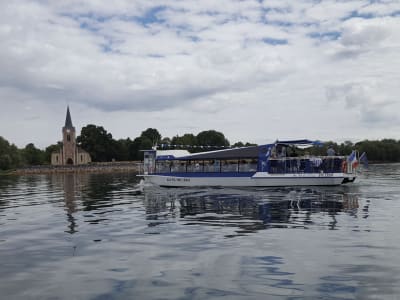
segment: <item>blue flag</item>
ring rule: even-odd
[[[367,157],[366,152],[363,152],[359,158],[360,163],[362,163],[365,168],[368,168],[368,161]]]

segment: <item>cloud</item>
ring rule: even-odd
[[[287,135],[304,137],[309,131],[319,135],[311,121],[299,117],[311,111],[322,120],[334,120],[335,115],[326,109],[325,95],[334,103],[342,103],[340,115],[359,114],[351,125],[355,136],[371,133],[363,131],[364,123],[386,122],[392,133],[397,132],[398,126],[390,111],[399,109],[397,102],[399,75],[395,62],[400,60],[400,19],[396,1],[291,1],[279,0],[261,1],[213,0],[195,1],[158,0],[116,1],[21,1],[0,4],[0,85],[2,106],[12,106],[15,100],[34,108],[30,116],[20,113],[20,118],[38,124],[31,116],[43,116],[37,109],[47,107],[63,111],[67,103],[84,110],[96,123],[107,122],[116,137],[131,134],[122,124],[132,122],[131,127],[144,126],[150,116],[160,118],[164,113],[173,114],[175,122],[157,123],[173,134],[183,128],[214,127],[231,135],[230,140],[240,139],[249,123],[256,122],[259,128],[252,135],[258,142],[265,133],[261,129],[265,119],[272,120],[269,128]],[[302,126],[293,125],[289,120],[302,121]],[[280,133],[272,133],[276,138]]]
[[[400,124],[400,118],[395,110],[398,102],[385,95],[385,93],[379,85],[375,82],[353,82],[342,85],[326,87],[326,94],[328,101],[333,103],[335,106],[343,103],[345,104],[345,108],[357,112],[362,122],[370,124],[383,123],[391,124],[392,123]]]

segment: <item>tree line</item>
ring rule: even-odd
[[[206,149],[212,150],[230,146],[230,142],[225,137],[223,133],[213,130],[203,131],[196,135],[189,133],[182,136],[166,137],[162,137],[158,130],[153,128],[149,128],[143,131],[140,136],[132,140],[129,137],[125,139],[114,139],[111,133],[107,132],[103,127],[90,124],[82,128],[81,133],[76,139],[77,145],[89,153],[93,162],[126,161],[142,160],[143,156],[141,150],[150,149],[156,145],[168,145],[168,149],[173,148],[179,149],[183,145],[187,146],[206,145],[210,147]],[[10,144],[7,140],[0,136],[0,170],[8,170],[26,166],[51,164],[51,153],[58,151],[62,148],[62,142],[50,145],[43,150],[36,148],[34,144],[30,143],[21,149],[17,148],[14,144]],[[249,143],[238,142],[233,145],[238,146],[253,145]],[[198,148],[193,147],[191,152],[200,151],[205,151]],[[176,145],[175,147],[170,145]]]
[[[141,160],[143,155],[141,150],[149,149],[156,145],[166,145],[168,149],[186,149],[190,152],[195,152],[219,149],[227,147],[238,147],[254,145],[256,144],[238,142],[231,144],[225,137],[223,133],[213,130],[203,131],[196,135],[191,133],[187,133],[181,136],[177,135],[171,138],[167,137],[162,137],[158,130],[153,128],[149,128],[143,131],[140,136],[133,139],[128,138],[115,140],[111,133],[107,132],[103,127],[90,124],[82,128],[81,133],[77,138],[77,145],[88,152],[91,156],[93,162],[128,161]],[[360,142],[354,143],[347,141],[343,143],[328,142],[322,147],[316,147],[310,150],[313,154],[326,155],[326,150],[328,145],[332,145],[338,154],[347,155],[354,149],[358,150],[360,153],[366,152],[369,160],[373,162],[400,162],[400,140],[388,139],[381,140],[364,140]],[[36,148],[33,143],[27,144],[24,148],[20,149],[0,136],[0,170],[7,170],[25,166],[36,165],[50,164],[51,160],[51,153],[61,150],[62,142],[48,146],[43,150]]]

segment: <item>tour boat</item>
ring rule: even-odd
[[[294,186],[328,186],[339,185],[352,182],[356,179],[357,159],[357,152],[353,151],[349,156],[332,155],[326,156],[319,156],[309,155],[306,147],[319,146],[323,143],[319,141],[301,140],[293,140],[291,141],[279,141],[269,144],[196,153],[190,153],[185,150],[161,150],[153,149],[144,151],[143,169],[139,176],[143,176],[145,184],[149,184],[167,187],[188,187],[201,186],[224,187],[271,187]]]

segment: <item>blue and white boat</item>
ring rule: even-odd
[[[357,155],[354,150],[349,156],[332,155],[328,156],[312,156],[307,153],[306,148],[323,144],[319,141],[301,140],[293,140],[291,141],[277,141],[271,144],[227,149],[197,153],[190,153],[184,150],[161,150],[153,149],[144,151],[143,170],[139,176],[143,176],[145,184],[169,187],[217,186],[226,187],[270,187],[293,186],[331,186],[352,182],[356,179]]]

